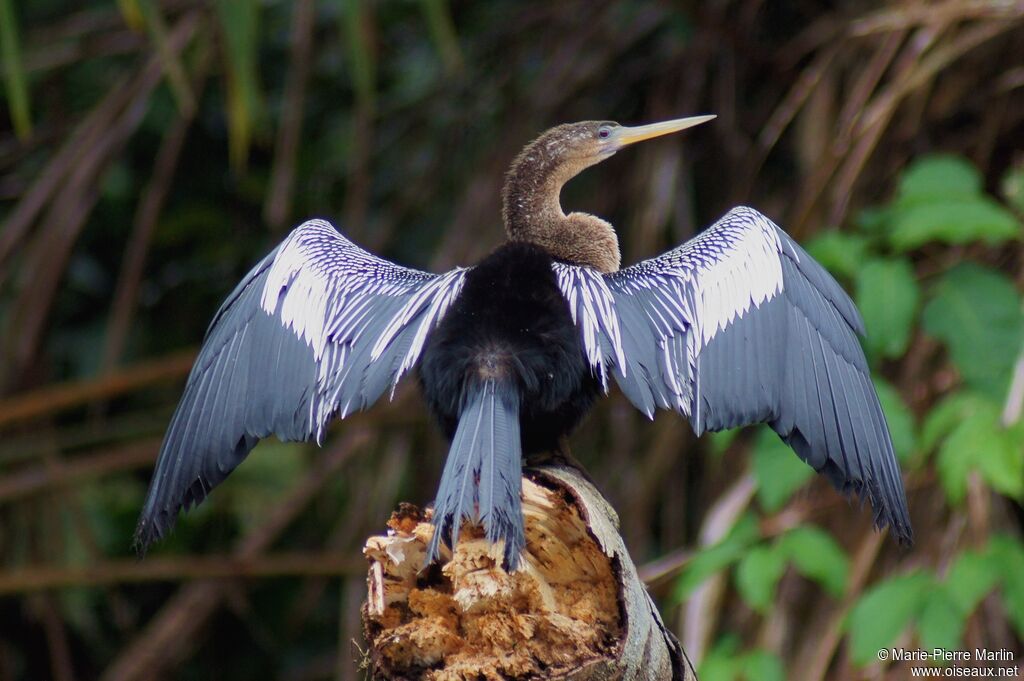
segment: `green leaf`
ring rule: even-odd
[[[852,659],[860,666],[876,660],[877,650],[890,646],[920,611],[928,592],[934,583],[930,575],[920,572],[916,572],[891,578],[879,583],[863,594],[851,611],[846,623],[849,634]]]
[[[763,650],[755,650],[743,656],[741,663],[742,678],[746,681],[785,681],[786,677],[785,670],[778,656]]]
[[[844,551],[829,534],[813,526],[804,526],[793,529],[779,539],[779,551],[792,561],[801,574],[818,582],[832,594],[838,597],[845,591],[849,569],[849,561]]]
[[[346,40],[352,80],[358,106],[370,114],[375,110],[376,100],[376,58],[371,46],[371,23],[369,15],[371,5],[363,0],[340,0],[342,26]]]
[[[701,681],[783,681],[786,677],[784,668],[778,656],[763,650],[754,650],[741,653],[739,640],[736,636],[730,635],[722,638],[705,656],[699,666],[698,675]]]
[[[30,136],[32,129],[26,74],[23,67],[18,26],[11,0],[0,0],[0,59],[2,57],[5,92],[15,132],[19,139],[25,140]]]
[[[875,376],[873,380],[892,438],[895,453],[901,462],[907,461],[915,449],[917,437],[913,416],[900,395],[892,386],[881,377]]]
[[[963,503],[966,493],[969,474],[974,466],[976,447],[984,447],[988,434],[988,425],[990,420],[986,415],[975,413],[969,418],[957,425],[938,451],[937,468],[941,483],[950,502],[958,505]]]
[[[700,663],[698,677],[703,681],[735,681],[740,672],[742,660],[739,654],[739,639],[735,636],[730,635],[722,638],[704,657]]]
[[[990,540],[990,549],[993,565],[1001,577],[1004,608],[1015,627],[1019,636],[1024,637],[1024,569],[1020,569],[1024,562],[1024,546],[1019,538],[1003,535],[997,535]]]
[[[937,242],[949,244],[962,244],[981,240],[990,245],[997,245],[1008,240],[1021,238],[1021,224],[1014,215],[995,201],[985,196],[965,199],[937,199],[930,202],[895,208],[889,241],[896,250],[903,252],[917,248],[929,242]]]
[[[936,154],[924,157],[911,163],[903,173],[898,191],[898,201],[906,203],[913,201],[975,196],[981,193],[983,180],[980,173],[970,162],[960,157]]]
[[[891,205],[867,207],[858,212],[854,217],[854,223],[858,230],[875,238],[882,239],[887,238],[893,209]]]
[[[939,446],[937,466],[941,482],[951,503],[961,504],[966,494],[967,482],[971,470],[978,470],[986,482],[998,492],[1016,498],[1024,497],[1024,454],[1022,450],[1022,428],[1005,429],[1000,422],[1000,406],[986,399],[977,399],[966,403],[959,414],[960,418]]]
[[[918,617],[918,630],[922,647],[929,650],[936,648],[955,650],[960,648],[965,621],[965,615],[944,588],[933,588],[925,595],[921,611]]]
[[[1003,195],[1011,207],[1019,214],[1024,214],[1024,165],[1018,165],[1009,170],[1002,180],[1001,187]]]
[[[972,263],[963,263],[948,271],[935,287],[932,300],[924,307],[923,327],[927,333],[944,342],[954,362],[967,383],[997,400],[1004,398],[1014,362],[1024,342],[1024,315],[1021,310],[1021,301],[1011,281],[1001,273]]]
[[[856,302],[863,316],[867,332],[866,345],[873,356],[898,357],[906,351],[920,299],[920,293],[912,267],[907,260],[888,260],[876,259],[866,262],[857,275]]]
[[[708,655],[699,665],[699,678],[705,681],[735,681],[738,674],[738,661],[726,655],[712,656]]]
[[[740,517],[723,539],[714,545],[701,549],[686,566],[675,586],[674,597],[681,602],[706,580],[731,565],[742,556],[749,546],[760,538],[760,530],[756,519],[752,514],[748,513]]]
[[[462,69],[463,60],[448,1],[444,0],[419,0],[426,21],[431,38],[442,58],[446,70],[450,73],[457,73]]]
[[[977,466],[984,480],[996,491],[1019,501],[1024,497],[1024,423],[1019,423],[1008,429],[1001,424],[1001,414],[997,411],[990,422],[991,438],[987,449],[978,451]]]
[[[785,569],[786,561],[784,555],[774,547],[766,546],[757,546],[750,550],[738,563],[735,575],[736,584],[741,597],[753,608],[763,614],[767,612],[773,601],[778,581]]]
[[[145,21],[142,10],[139,4],[138,0],[117,0],[117,5],[126,24],[133,31],[141,32],[145,27]]]
[[[945,438],[949,435],[962,420],[979,408],[979,404],[986,401],[984,397],[970,392],[956,392],[943,399],[939,404],[932,408],[926,417],[921,432],[921,446],[926,451],[931,451]]]
[[[137,0],[133,4],[142,14],[147,27],[161,61],[163,70],[176,102],[179,111],[186,117],[191,116],[196,106],[195,97],[179,55],[173,48],[168,39],[168,32],[159,7],[155,0]],[[127,20],[129,14],[125,14]]]
[[[855,277],[867,257],[868,241],[863,235],[833,230],[828,230],[820,233],[803,245],[810,255],[835,275],[846,277],[851,279]]]
[[[949,570],[945,579],[945,587],[950,597],[956,604],[961,614],[966,617],[974,610],[977,605],[995,586],[999,576],[995,563],[989,552],[983,554],[973,551],[966,551],[959,555]]]
[[[976,459],[976,452],[979,447],[985,448],[989,436],[992,414],[990,409],[977,408],[965,414],[963,420],[956,424],[951,432],[939,448],[937,468],[943,487],[950,502],[956,504],[962,503],[966,494],[968,478]]]
[[[1010,239],[1021,239],[1021,224],[1013,214],[982,191],[982,179],[980,173],[967,161],[959,157],[937,155],[924,158],[912,164],[903,175],[897,197],[887,217],[890,224],[889,241],[896,250],[903,251],[910,250],[931,242],[959,244],[982,240],[990,244],[998,244]]]
[[[773,512],[781,508],[798,488],[804,484],[814,473],[813,469],[800,459],[789,446],[782,442],[774,432],[765,427],[760,429],[754,446],[752,466],[755,477],[758,483],[758,497],[765,510]]]
[[[704,438],[708,443],[712,452],[717,455],[724,453],[727,448],[734,442],[737,436],[742,430],[741,428],[732,428],[725,430],[712,432],[706,434]]]
[[[228,91],[229,148],[232,165],[238,170],[244,166],[261,108],[258,73],[258,3],[254,0],[219,0],[216,4],[226,51]]]

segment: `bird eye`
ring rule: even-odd
[[[607,126],[602,126],[598,131],[598,138],[605,139],[609,137],[611,133],[611,128]]]

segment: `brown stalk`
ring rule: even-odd
[[[816,57],[812,63],[801,71],[799,76],[762,127],[757,139],[758,154],[753,162],[748,165],[751,179],[748,183],[748,188],[783,133],[790,125],[798,112],[804,105],[832,63],[839,49],[837,45],[824,51]]]
[[[124,19],[112,3],[111,5],[70,12],[65,15],[55,17],[51,23],[43,24],[32,30],[29,35],[29,42],[36,44],[45,44],[81,40],[93,35],[121,29],[124,25]]]
[[[361,610],[366,591],[366,578],[362,575],[354,575],[345,579],[339,600],[339,622],[334,677],[338,681],[360,681],[365,678],[365,671],[359,668],[357,656],[352,654],[352,646],[364,641],[361,618]]]
[[[905,83],[912,77],[922,58],[945,31],[946,27],[929,25],[914,32],[904,46],[894,67],[895,74],[890,85],[875,96],[874,101],[858,120],[858,126],[849,132],[841,147],[836,145],[833,150],[833,156],[841,160],[832,184],[834,201],[828,220],[838,225],[846,211],[852,189],[869,157],[888,128],[903,98],[900,94],[900,83]],[[852,151],[848,146],[852,138]]]
[[[679,614],[685,617],[681,626],[675,627],[682,632],[680,641],[690,657],[699,663],[710,645],[719,620],[722,615],[721,605],[727,581],[724,574],[720,573],[707,580],[691,594]],[[756,491],[756,484],[751,474],[747,473],[733,484],[715,503],[709,511],[701,529],[700,543],[702,547],[712,546],[723,538],[749,506]]]
[[[500,233],[500,206],[499,199],[504,171],[514,152],[510,150],[508,154],[493,154],[502,158],[493,159],[465,183],[455,204],[449,224],[445,226],[444,234],[431,262],[431,267],[442,271],[454,266],[471,262],[481,257],[497,245]],[[480,225],[487,225],[489,229],[485,232]],[[475,233],[479,236],[471,237]]]
[[[16,471],[0,478],[0,504],[15,501],[50,489],[55,486],[72,484],[107,475],[111,473],[146,467],[154,462],[159,446],[159,441],[150,440],[132,444],[88,457],[79,457],[66,461],[62,461],[58,467],[46,464],[38,465]]]
[[[546,73],[537,79],[534,95],[544,108],[554,109],[558,104],[576,95],[583,86],[601,78],[607,71],[609,64],[620,54],[663,24],[671,16],[665,9],[655,4],[648,4],[640,6],[630,22],[626,24],[616,21],[614,4],[609,3],[601,11],[601,19],[584,22],[576,25],[573,30],[562,34],[556,48],[549,61],[550,65]],[[592,46],[597,43],[603,43],[603,50],[594,50]],[[609,25],[615,25],[614,30],[609,30]]]
[[[1020,22],[994,21],[970,27],[958,33],[955,37],[936,46],[934,50],[926,54],[924,50],[915,50],[912,54],[908,54],[908,67],[905,73],[875,99],[875,103],[868,108],[858,128],[858,135],[862,134],[878,124],[879,120],[891,117],[893,111],[900,101],[913,91],[926,85],[941,71],[949,66],[969,51],[1007,31],[1020,26]],[[910,39],[913,44],[918,38],[922,39],[925,47],[935,44],[935,40],[942,31],[930,31]]]
[[[348,181],[344,207],[344,222],[346,231],[359,235],[367,235],[366,225],[372,174],[372,157],[374,130],[374,115],[372,110],[365,106],[356,107],[351,123],[351,154],[348,164]]]
[[[835,180],[833,194],[835,202],[832,212],[832,221],[838,223],[845,214],[850,201],[853,187],[870,155],[874,150],[901,101],[914,91],[925,86],[941,71],[967,52],[1017,25],[1012,22],[989,22],[963,31],[951,41],[939,46],[919,60],[919,56],[923,51],[914,50],[910,63],[914,66],[906,71],[906,76],[897,80],[892,86],[878,96],[876,103],[867,110],[859,129],[860,140],[846,159]],[[926,45],[934,44],[942,30],[938,30],[921,36]],[[911,38],[911,46],[916,47],[917,40]]]
[[[38,613],[46,639],[50,656],[50,663],[54,681],[72,681],[76,678],[73,669],[72,656],[64,619],[53,597],[48,594],[44,594],[32,599],[33,609]]]
[[[1017,2],[1000,3],[987,0],[952,0],[947,2],[935,3],[905,4],[895,9],[885,9],[852,22],[850,34],[854,36],[866,36],[874,33],[905,30],[927,25],[947,25],[963,21],[980,19],[1001,20],[1013,20],[1024,18],[1024,4]]]
[[[354,559],[350,552],[284,552],[273,554],[242,557],[236,555],[212,556],[151,557],[141,561],[133,559],[104,561],[87,567],[35,565],[0,573],[0,596],[70,588],[93,587],[158,581],[181,582],[246,578],[309,577],[335,577],[339,575],[364,574],[366,569],[365,560],[360,556]]]
[[[847,150],[854,131],[857,127],[858,121],[872,95],[877,89],[879,83],[896,56],[900,46],[906,38],[906,31],[896,31],[884,37],[880,45],[859,75],[838,116],[836,147],[839,154],[843,153]]]
[[[86,151],[96,144],[98,138],[113,122],[135,94],[131,84],[134,78],[128,76],[114,85],[104,99],[94,108],[74,131],[69,139],[51,159],[36,181],[9,215],[0,234],[0,282],[4,281],[8,274],[5,267],[6,261],[28,231],[34,221],[58,188]],[[179,32],[191,33],[198,16],[191,13],[183,19],[172,33],[171,44],[178,44],[182,37]]]
[[[120,360],[136,308],[139,286],[143,276],[147,256],[159,218],[172,184],[187,134],[194,120],[196,109],[195,104],[184,111],[180,110],[163,138],[154,162],[152,175],[137,206],[133,222],[132,232],[125,250],[124,263],[119,273],[106,329],[100,373],[108,373]],[[197,101],[201,98],[210,59],[210,50],[203,49],[196,68],[197,72],[190,90]]]
[[[896,100],[892,100],[886,120],[880,125],[871,128],[863,124],[868,112],[861,112],[857,118],[858,128],[838,131],[836,142],[827,148],[827,157],[812,177],[798,204],[796,223],[801,225],[808,221],[812,210],[830,185],[834,187],[840,182],[833,177],[845,171],[847,176],[845,182],[855,181],[863,164],[885,129],[885,124],[894,112]],[[899,77],[914,66],[918,57],[935,41],[935,31],[922,29],[915,34],[904,48],[894,69]],[[839,224],[842,213],[834,207],[828,218],[833,224]],[[852,140],[860,140],[858,145],[851,153],[848,148]],[[860,161],[851,165],[849,159],[860,154]],[[839,196],[836,189],[832,196]],[[865,130],[867,134],[875,137],[866,137]]]
[[[110,30],[100,35],[91,37],[87,44],[70,42],[54,43],[41,42],[37,43],[43,46],[27,53],[25,57],[25,71],[37,77],[86,59],[131,54],[143,50],[147,44],[141,36],[129,30]]]
[[[125,78],[113,87],[105,99],[101,101],[75,129],[68,140],[52,158],[29,189],[10,213],[0,233],[0,283],[5,282],[9,274],[6,264],[8,259],[17,247],[54,193],[74,167],[86,148],[92,147],[101,130],[109,126],[130,99],[131,94],[128,85],[130,79]]]
[[[778,536],[800,525],[824,516],[827,512],[839,509],[844,511],[849,509],[850,501],[829,488],[824,494],[802,503],[791,503],[774,514],[760,518],[760,536],[766,539]],[[662,593],[682,571],[696,552],[690,547],[680,547],[637,568],[641,578],[652,592]],[[936,481],[934,475],[920,472],[908,477],[905,484],[908,494],[935,486]],[[887,536],[885,532],[877,532],[883,536]]]
[[[153,56],[126,89],[129,93],[128,103],[112,124],[78,160],[66,181],[61,196],[54,201],[43,222],[43,227],[29,249],[23,270],[25,277],[19,298],[15,301],[9,321],[19,331],[11,337],[6,359],[15,367],[3,378],[8,389],[22,382],[38,351],[42,335],[71,251],[97,199],[97,184],[104,170],[138,126],[147,108],[148,94],[159,84],[162,70],[160,58]],[[198,14],[189,14],[177,24],[168,39],[169,46],[179,52],[192,36],[198,23]]]
[[[195,351],[184,351],[156,359],[143,362],[126,369],[114,371],[102,377],[41,388],[9,397],[0,401],[0,428],[11,424],[36,418],[83,405],[93,401],[112,398],[153,384],[175,379],[187,374],[195,358]]]
[[[822,681],[828,677],[828,670],[843,637],[843,625],[849,611],[861,596],[870,574],[877,560],[886,535],[869,529],[863,536],[853,556],[846,593],[841,606],[833,609],[831,615],[824,626],[816,629],[816,635],[807,638],[794,657],[795,662],[792,669],[800,670],[799,676],[810,681]]]
[[[678,464],[680,450],[692,441],[688,426],[679,418],[669,418],[656,425],[653,437],[639,465],[629,466],[636,472],[636,483],[629,487],[631,497],[635,500],[630,513],[621,518],[623,536],[632,539],[631,547],[634,555],[644,555],[648,553],[650,538],[648,528],[652,526],[658,498],[663,498],[660,487],[674,466]],[[683,509],[675,507],[677,513]]]

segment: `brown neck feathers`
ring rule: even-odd
[[[616,234],[609,223],[593,215],[577,212],[566,215],[561,207],[559,197],[562,186],[583,169],[599,161],[600,157],[572,155],[572,136],[566,137],[570,126],[560,126],[546,133],[525,148],[514,161],[507,175],[503,191],[503,219],[509,241],[525,241],[539,245],[557,259],[594,268],[606,273],[619,269],[620,257]]]

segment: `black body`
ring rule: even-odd
[[[451,443],[434,506],[436,531],[428,551],[428,563],[438,557],[440,541],[454,548],[463,518],[481,521],[491,542],[504,541],[504,567],[514,570],[526,541],[520,503],[521,458],[559,449],[559,440],[577,425],[599,393],[599,384],[592,372],[565,298],[557,284],[550,254],[534,245],[514,241],[499,248],[466,274],[463,289],[427,342],[420,363],[420,382],[426,401]]]
[[[504,244],[467,273],[463,290],[429,339],[421,358],[420,377],[423,394],[448,439],[453,438],[470,390],[486,379],[495,378],[504,389],[513,391],[519,400],[522,450],[525,457],[557,449],[559,439],[573,430],[599,394],[600,387],[585,356],[578,331],[552,269],[552,257],[537,246],[521,242]]]

